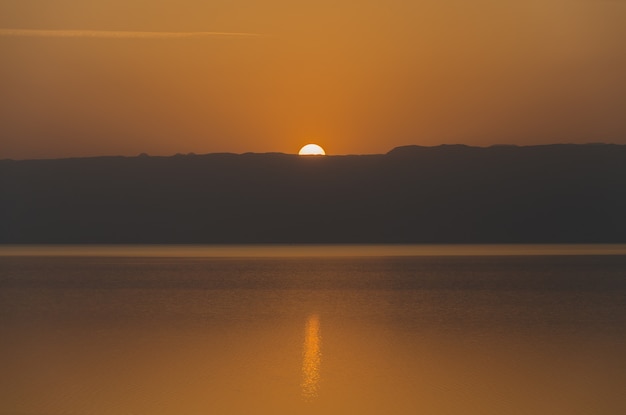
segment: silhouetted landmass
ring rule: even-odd
[[[0,243],[567,243],[626,242],[626,146],[599,144],[595,145],[501,146],[481,148],[463,146],[399,147],[384,155],[304,157],[281,154],[240,154],[179,155],[170,157],[106,157],[48,160],[0,161]]]

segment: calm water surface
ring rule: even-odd
[[[503,255],[444,255],[396,256],[278,255],[259,255],[247,257],[142,256],[74,255],[32,256],[5,252],[0,258],[0,415],[121,414],[464,414],[626,414],[626,255]]]

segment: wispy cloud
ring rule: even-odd
[[[187,38],[210,37],[259,37],[264,35],[255,33],[235,32],[156,32],[134,31],[112,31],[90,30],[44,30],[22,29],[14,29],[0,28],[0,36],[5,37],[53,37],[64,38],[95,38],[118,39],[164,39]]]

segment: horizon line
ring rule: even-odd
[[[22,158],[0,157],[0,162],[5,161],[23,161],[46,160],[87,159],[90,158],[124,158],[157,157],[164,158],[194,156],[221,155],[231,155],[235,156],[248,155],[278,155],[307,157],[309,156],[302,156],[297,153],[291,153],[276,151],[252,152],[244,152],[214,151],[216,152],[200,153],[193,152],[183,153],[179,152],[171,154],[150,154],[146,152],[131,155],[117,154],[86,155],[32,158]],[[332,153],[318,156],[321,157],[371,156],[387,155],[394,150],[410,147],[430,148],[449,147],[463,147],[479,149],[500,148],[513,147],[513,148],[536,147],[563,146],[626,146],[626,144],[601,142],[591,142],[587,143],[560,143],[530,144],[526,145],[520,144],[495,144],[483,146],[463,144],[441,144],[428,146],[416,144],[401,145],[393,147],[389,151],[381,153]]]
[[[56,257],[62,256],[119,257],[137,257],[212,258],[261,258],[284,257],[307,257],[311,258],[323,256],[341,257],[432,256],[521,256],[536,255],[543,256],[598,255],[609,256],[626,254],[626,243],[477,243],[453,244],[429,243],[306,243],[289,244],[285,243],[235,244],[123,244],[108,243],[98,244],[26,244],[0,244],[0,257],[15,256],[23,257],[40,256]]]

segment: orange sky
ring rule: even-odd
[[[527,144],[566,142],[626,142],[626,2],[618,0],[462,0],[388,1],[186,0],[2,0],[0,8],[0,158],[38,158],[120,154],[125,155],[224,152],[297,152],[301,145],[315,141],[330,154],[383,153],[398,145],[456,143],[487,145],[500,143]],[[264,36],[192,35],[188,32],[245,32]]]

